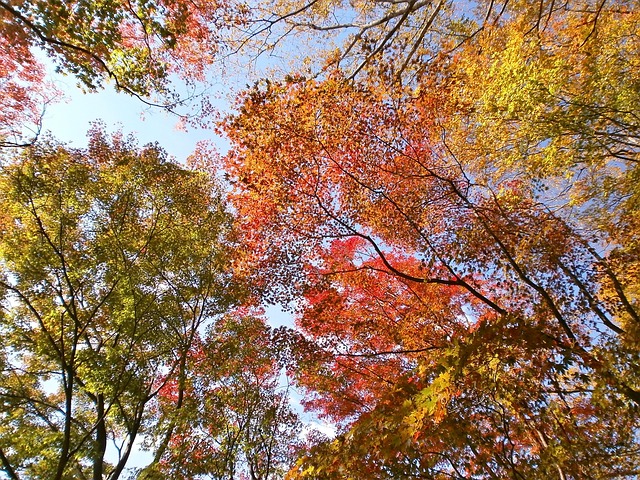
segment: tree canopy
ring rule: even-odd
[[[67,72],[92,89],[109,76],[121,90],[143,98],[168,94],[173,74],[205,82],[207,66],[228,52],[286,55],[293,59],[285,76],[272,73],[239,93],[233,111],[210,127],[230,140],[230,150],[219,154],[201,146],[186,167],[169,161],[158,146],[137,147],[132,140],[93,129],[87,150],[73,150],[48,139],[6,155],[1,174],[2,356],[0,459],[6,478],[118,478],[139,438],[154,459],[132,474],[140,478],[338,479],[459,478],[574,479],[637,478],[640,464],[640,308],[639,202],[640,8],[637,1],[440,2],[436,1],[265,1],[254,4],[198,2],[0,2],[4,18],[0,37],[25,53],[22,60],[7,49],[6,92],[0,135],[7,139],[38,113],[37,100],[52,92],[37,76],[29,49],[39,45]],[[336,436],[304,435],[289,398],[288,381],[303,392],[301,404],[336,425]],[[275,302],[288,307],[296,316],[293,328],[270,328],[260,309]],[[107,454],[107,443],[116,444],[117,460]],[[45,448],[32,449],[37,436]]]
[[[314,81],[301,78],[259,84],[239,98],[238,111],[224,125],[234,145],[224,164],[234,183],[234,200],[252,253],[245,266],[274,298],[296,297],[299,329],[315,341],[317,353],[304,355],[297,375],[310,394],[308,403],[345,427],[341,436],[310,449],[290,478],[465,478],[631,478],[637,475],[638,333],[636,228],[638,159],[636,62],[638,10],[618,4],[590,12],[540,5],[550,9],[540,23],[527,6],[507,6],[507,12],[495,21],[466,25],[474,35],[455,47],[444,37],[437,54],[410,81],[396,82],[389,74],[396,61],[379,57],[363,80],[341,70]]]

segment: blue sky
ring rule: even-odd
[[[86,143],[86,134],[92,122],[99,120],[104,122],[108,131],[122,130],[126,134],[133,134],[138,140],[140,145],[157,141],[171,156],[181,163],[194,151],[197,142],[204,140],[213,141],[220,150],[225,151],[227,144],[223,139],[215,135],[211,128],[207,130],[190,127],[186,132],[176,127],[180,118],[159,108],[148,107],[138,99],[123,93],[116,93],[111,85],[107,85],[105,89],[94,93],[85,93],[76,86],[75,78],[53,73],[51,68],[50,73],[56,86],[63,92],[65,99],[47,106],[43,122],[43,131],[49,131],[58,139],[74,147],[84,147]]]

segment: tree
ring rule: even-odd
[[[245,44],[256,40],[260,51],[277,50],[283,46],[291,52],[291,45],[302,46],[300,55],[303,62],[294,65],[293,70],[314,76],[321,72],[338,68],[344,71],[346,77],[367,81],[382,73],[386,82],[398,82],[410,85],[425,72],[432,61],[466,44],[474,44],[476,36],[484,31],[510,22],[515,15],[523,22],[523,34],[528,35],[546,31],[550,25],[561,23],[569,18],[579,24],[580,41],[590,39],[609,13],[631,13],[635,2],[617,2],[611,6],[606,2],[595,1],[579,2],[569,1],[559,4],[542,0],[534,2],[518,2],[483,0],[464,2],[433,0],[402,0],[384,1],[366,0],[348,3],[329,0],[302,0],[285,2],[267,1],[254,5],[247,23]]]
[[[25,122],[38,125],[38,116],[45,105],[59,95],[45,80],[43,65],[33,53],[38,48],[53,61],[60,72],[74,76],[82,87],[90,91],[102,88],[106,79],[114,83],[116,89],[137,97],[146,103],[175,111],[186,99],[171,87],[172,77],[184,80],[191,89],[204,80],[208,67],[214,63],[231,42],[228,32],[243,22],[246,15],[246,8],[239,4],[204,1],[183,2],[174,0],[101,2],[92,0],[50,1],[2,0],[0,4],[0,52],[4,67],[0,72],[0,81],[3,87],[3,114],[0,118],[0,142],[15,144],[29,143],[29,138],[19,139]]]
[[[515,7],[495,25],[471,25],[476,33],[456,49],[444,38],[438,54],[408,86],[389,82],[384,59],[375,64],[381,72],[356,83],[338,71],[321,80],[296,79],[258,84],[239,99],[238,110],[224,125],[235,146],[224,161],[235,188],[235,203],[251,255],[236,266],[254,274],[254,283],[276,299],[298,298],[298,324],[306,336],[298,381],[316,395],[311,405],[342,423],[342,436],[314,447],[291,474],[292,478],[345,478],[346,472],[368,478],[426,477],[539,478],[631,478],[637,474],[637,407],[640,402],[637,340],[636,203],[638,94],[634,74],[637,10],[624,3],[596,10],[552,9],[532,27],[532,11]],[[599,460],[584,467],[593,454]]]
[[[217,337],[228,335],[230,343],[239,327],[234,321],[217,322],[228,309],[242,300],[242,290],[232,278],[229,266],[233,253],[230,217],[224,206],[219,188],[206,168],[183,168],[168,160],[165,153],[154,144],[138,149],[132,139],[118,134],[108,139],[100,127],[95,127],[86,150],[73,150],[48,139],[8,158],[1,171],[1,222],[2,359],[0,453],[1,468],[6,478],[120,478],[138,441],[146,439],[150,450],[156,453],[154,464],[162,462],[168,445],[197,440],[180,429],[187,415],[197,415],[201,428],[219,428],[219,410],[189,412],[186,391],[201,405],[218,402],[221,409],[233,409],[249,422],[266,421],[268,428],[278,430],[285,397],[280,393],[262,393],[262,385],[247,384],[247,395],[256,395],[260,405],[230,404],[233,398],[218,392],[228,382],[242,390],[236,375],[258,375],[264,369],[264,382],[275,389],[269,349],[260,352],[260,361],[246,371],[233,369],[238,359],[216,356],[215,349],[228,348]],[[259,412],[280,407],[271,422]],[[253,449],[268,448],[257,438],[251,445]],[[201,465],[200,474],[214,474]],[[232,355],[243,356],[240,347]]]
[[[293,452],[300,429],[300,422],[289,404],[288,387],[282,384],[281,375],[288,362],[287,344],[284,332],[271,330],[260,316],[244,308],[232,313],[210,329],[189,358],[189,373],[181,385],[176,381],[166,384],[160,394],[159,408],[175,419],[173,434],[164,449],[156,452],[157,461],[140,475],[141,479],[160,478],[192,479],[203,478],[266,480],[280,478],[292,462]],[[183,402],[183,407],[177,416],[172,413],[176,399]]]
[[[0,36],[0,103],[3,107],[0,116],[0,147],[25,146],[38,136],[41,128],[42,111],[47,104],[59,96],[59,92],[51,85],[42,80],[44,76],[44,68],[35,61],[29,50],[29,45],[25,42],[16,40],[12,41],[4,36]]]
[[[243,9],[231,4],[214,4],[208,1],[183,3],[170,0],[149,2],[117,2],[109,4],[87,0],[69,2],[1,2],[0,6],[4,20],[2,33],[10,42],[43,48],[56,62],[61,71],[72,74],[88,89],[99,88],[106,77],[115,82],[117,88],[134,95],[146,97],[153,93],[166,93],[169,76],[175,73],[186,79],[203,80],[205,67],[213,62],[215,55],[224,45],[221,33],[242,21]]]

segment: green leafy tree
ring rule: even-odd
[[[138,149],[132,139],[117,135],[109,139],[98,126],[91,133],[87,150],[72,150],[49,139],[7,159],[0,174],[1,232],[0,253],[2,304],[2,379],[0,383],[0,463],[6,478],[68,478],[119,479],[139,440],[157,438],[161,429],[167,438],[148,445],[152,451],[173,439],[173,419],[179,417],[184,404],[176,398],[159,400],[160,393],[172,383],[183,384],[189,375],[194,347],[206,351],[201,334],[242,297],[229,274],[231,217],[225,210],[211,172],[202,168],[184,168],[168,160],[165,153],[154,144]],[[106,456],[107,448],[114,448],[116,453]]]

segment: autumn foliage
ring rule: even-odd
[[[387,70],[355,83],[336,71],[323,80],[294,79],[258,84],[240,99],[238,113],[227,120],[226,130],[235,145],[224,163],[234,182],[234,201],[253,255],[248,260],[257,280],[276,300],[297,291],[298,326],[319,351],[303,353],[298,379],[310,391],[309,405],[343,425],[341,436],[313,447],[291,474],[291,478],[446,478],[600,478],[633,476],[638,459],[634,451],[640,385],[634,364],[638,355],[636,287],[633,248],[636,188],[631,185],[637,173],[636,122],[629,116],[638,93],[630,83],[637,13],[603,8],[596,18],[587,14],[550,12],[543,27],[531,24],[530,11],[518,11],[476,32],[471,40],[434,59],[406,86],[386,82]],[[629,225],[617,232],[613,225]]]
[[[213,127],[230,141],[230,151],[215,156],[203,146],[192,159],[191,171],[166,162],[157,146],[138,150],[119,137],[110,141],[95,130],[88,151],[72,151],[48,142],[7,158],[3,173],[3,332],[7,332],[2,415],[25,432],[52,424],[46,459],[0,430],[0,461],[9,479],[37,477],[41,471],[72,472],[117,478],[127,459],[110,467],[104,453],[104,442],[143,438],[154,460],[134,473],[140,478],[363,479],[430,478],[598,479],[638,477],[640,393],[640,240],[639,205],[640,5],[635,1],[539,2],[260,2],[256,5],[166,1],[112,6],[2,3],[4,34],[24,50],[38,44],[90,89],[110,76],[121,89],[138,96],[166,95],[172,73],[204,82],[208,66],[228,47],[257,48],[259,53],[307,47],[311,53],[284,76],[271,74],[238,94],[233,112]],[[0,118],[3,138],[37,110],[34,91],[14,88],[3,103],[22,107]],[[337,428],[332,438],[303,431],[289,402],[290,384],[303,393],[300,404]],[[260,308],[276,302],[295,314],[295,328],[270,329]],[[69,24],[83,8],[96,14],[96,35],[74,37]],[[37,82],[27,54],[21,68],[6,69],[7,86]],[[101,388],[102,384],[120,385],[126,369],[135,388]],[[55,395],[41,386],[54,377],[60,385]]]
[[[233,48],[230,37],[224,35],[243,23],[247,10],[240,5],[209,1],[187,2],[172,0],[154,2],[132,1],[97,2],[92,0],[54,1],[6,1],[0,2],[0,79],[2,90],[3,111],[0,117],[0,141],[8,145],[30,143],[39,132],[41,115],[47,104],[59,98],[61,94],[46,80],[41,57],[33,54],[38,47],[61,73],[72,75],[85,90],[94,91],[110,81],[117,90],[137,97],[147,104],[163,107],[172,111],[185,102],[184,92],[178,93],[173,83],[178,77],[193,89],[198,81],[204,81],[207,70],[224,51]],[[26,124],[30,131],[22,132]]]

